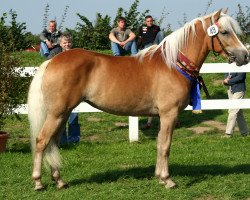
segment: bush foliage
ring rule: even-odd
[[[0,129],[3,124],[3,119],[8,115],[12,113],[13,109],[17,108],[20,103],[20,99],[22,99],[24,95],[27,91],[27,84],[29,84],[20,77],[20,73],[23,69],[17,70],[16,67],[20,65],[20,60],[18,56],[13,54],[1,41],[0,43],[0,96]]]
[[[111,17],[107,15],[102,16],[102,14],[98,13],[96,14],[96,18],[94,22],[91,22],[87,17],[77,13],[77,16],[80,18],[81,22],[78,22],[76,27],[74,30],[66,29],[72,35],[74,43],[74,47],[78,47],[87,49],[96,50],[103,50],[110,49],[110,42],[108,36],[112,28],[117,27],[117,18],[121,16],[125,17],[127,21],[127,26],[137,33],[140,25],[143,24],[145,16],[149,11],[148,9],[141,14],[138,10],[139,0],[135,0],[135,1],[127,12],[122,8],[118,8],[115,19],[111,24]]]
[[[11,10],[10,9],[9,13],[3,13],[0,19],[0,37],[2,41],[9,50],[13,51],[26,49],[26,48],[31,46],[33,37],[31,33],[30,32],[26,32],[26,23],[21,23],[17,22],[17,14],[15,11]],[[7,22],[8,18],[11,21]]]

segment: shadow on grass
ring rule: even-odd
[[[210,176],[225,176],[233,174],[250,174],[250,164],[246,164],[238,165],[231,167],[220,165],[202,165],[198,166],[186,165],[179,165],[173,164],[175,165],[170,165],[170,171],[173,171],[170,173],[173,177],[178,176],[185,176],[192,177],[192,180],[186,185],[189,186],[196,184],[205,180]],[[76,179],[68,183],[71,185],[77,185],[87,183],[97,183],[114,182],[120,179],[134,178],[139,180],[142,179],[150,179],[154,178],[154,174],[155,166],[150,166],[143,168],[144,167],[132,168],[125,170],[116,170],[108,171],[104,173],[98,173],[86,179],[85,178],[81,179]]]

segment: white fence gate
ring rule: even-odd
[[[202,110],[228,109],[236,108],[249,109],[250,107],[250,99],[245,99],[233,100],[225,99],[215,100],[217,99],[211,100],[212,99],[208,100],[202,100],[201,103]],[[250,72],[250,64],[243,66],[239,67],[234,64],[220,63],[204,63],[201,69],[200,73],[215,73],[238,72]],[[138,117],[133,117],[129,116],[129,138],[130,142],[138,141],[139,139],[139,121]],[[81,103],[72,111],[74,112],[103,112],[85,103]],[[21,76],[25,76],[26,74],[33,75],[38,68],[39,67],[25,67],[23,71],[22,72]],[[27,106],[28,105],[24,104],[20,106],[20,108],[15,110],[16,113],[22,114],[26,114],[28,113]],[[191,106],[187,106],[185,110],[192,110]]]

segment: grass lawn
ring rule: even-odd
[[[81,135],[81,141],[79,145],[64,146],[60,149],[63,159],[62,176],[70,185],[69,189],[58,191],[50,180],[50,172],[43,168],[43,181],[46,188],[43,192],[33,192],[33,183],[31,179],[32,165],[32,156],[30,152],[28,123],[27,116],[21,116],[21,121],[9,117],[4,129],[12,134],[8,144],[8,151],[0,155],[1,168],[0,173],[0,199],[245,199],[250,198],[250,156],[249,151],[250,137],[241,137],[237,131],[233,138],[221,138],[222,132],[216,129],[201,134],[197,134],[187,129],[207,119],[220,120],[225,121],[226,112],[220,112],[214,113],[210,111],[200,117],[192,115],[190,111],[186,111],[180,116],[181,126],[174,133],[170,159],[170,170],[172,177],[178,184],[178,188],[170,190],[163,187],[154,176],[154,171],[156,159],[156,136],[158,123],[156,119],[152,130],[140,131],[140,141],[136,143],[128,143],[128,134],[127,117],[116,116],[103,113],[80,113]],[[145,123],[147,118],[140,118],[140,124]],[[248,120],[250,115],[247,111]]]
[[[198,134],[190,129],[199,126],[206,127],[205,121],[210,120],[225,124],[227,119],[227,110],[222,110],[205,111],[202,115],[194,115],[189,111],[184,111],[180,116],[180,126],[174,132],[170,158],[170,172],[174,181],[178,184],[178,188],[170,190],[159,184],[154,175],[156,156],[156,139],[159,121],[155,119],[152,129],[140,131],[139,142],[129,144],[128,135],[128,118],[101,113],[79,113],[79,120],[81,127],[81,140],[79,144],[66,146],[60,148],[63,161],[61,172],[63,179],[68,182],[70,187],[64,190],[57,190],[51,181],[49,171],[43,168],[43,182],[45,186],[45,190],[41,192],[35,192],[31,177],[32,169],[32,158],[29,141],[29,126],[26,114],[22,115],[19,120],[12,116],[7,119],[3,130],[10,132],[11,136],[8,142],[8,148],[7,152],[0,154],[0,199],[99,199],[155,199],[196,199],[200,200],[227,199],[250,199],[250,137],[241,137],[237,130],[232,138],[221,138],[224,131],[212,126],[210,130]],[[204,77],[212,98],[226,98],[226,88],[219,83],[223,78],[223,74],[206,74]],[[31,62],[30,57],[24,66],[36,66],[41,61]],[[245,110],[245,116],[248,124],[250,124],[250,110]],[[249,76],[247,82],[248,91],[246,95],[249,99]],[[144,124],[147,119],[143,117],[140,121],[140,125]],[[28,54],[33,60],[38,54]]]

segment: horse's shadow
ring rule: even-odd
[[[186,165],[180,165],[174,164],[170,166],[170,173],[174,176],[185,176],[192,177],[190,181],[187,184],[187,186],[191,186],[207,179],[209,175],[216,176],[224,176],[234,174],[250,174],[250,164],[246,164],[238,165],[231,167],[226,166],[222,165],[202,165],[198,166]],[[87,183],[96,183],[115,182],[121,178],[132,178],[140,180],[145,179],[150,179],[154,178],[154,173],[155,167],[154,165],[146,167],[140,167],[132,168],[124,170],[114,170],[101,173],[98,173],[87,178],[82,178],[73,180],[68,183],[71,185],[79,185]]]

